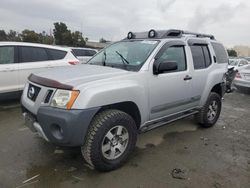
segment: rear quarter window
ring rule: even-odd
[[[49,55],[50,60],[58,60],[62,59],[66,56],[67,52],[66,51],[51,49],[47,49],[47,51]]]
[[[96,54],[97,53],[93,50],[81,49],[72,49],[73,52],[75,56],[92,56]]]
[[[217,62],[218,63],[228,63],[228,55],[223,45],[219,43],[217,43],[211,42],[213,48],[216,56]]]

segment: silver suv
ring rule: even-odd
[[[124,163],[135,146],[138,133],[144,132],[181,118],[194,115],[201,126],[210,127],[214,125],[219,117],[221,109],[221,101],[225,88],[225,74],[227,70],[228,56],[222,44],[216,41],[212,35],[208,35],[175,30],[156,31],[152,29],[148,32],[135,33],[129,32],[126,38],[109,46],[98,53],[87,64],[74,67],[63,68],[30,75],[22,96],[23,115],[29,128],[38,133],[46,140],[57,145],[70,146],[81,146],[83,157],[90,165],[99,170],[106,171],[116,169]]]

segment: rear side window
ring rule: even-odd
[[[0,64],[10,64],[14,63],[14,47],[8,47],[10,46],[6,47],[8,46],[4,47],[0,47]]]
[[[67,52],[66,51],[58,50],[51,49],[47,49],[47,51],[49,55],[50,58],[48,59],[53,60],[58,60],[62,59],[66,56]]]
[[[47,49],[35,47],[23,47],[25,46],[21,47],[20,48],[21,55],[20,62],[34,62],[45,61],[49,60],[46,50]]]
[[[211,58],[208,47],[206,46],[208,45],[193,45],[195,46],[190,46],[192,54],[193,59],[194,69],[204,69],[210,66],[212,62],[211,63]]]
[[[211,42],[212,45],[216,56],[217,62],[218,63],[228,63],[228,55],[223,45],[218,43]]]

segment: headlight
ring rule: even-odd
[[[75,91],[75,90],[72,91],[68,90],[64,90],[58,89],[55,93],[53,97],[51,102],[51,106],[61,108],[67,109],[71,109],[71,108],[73,105],[75,101],[79,94],[79,91]]]

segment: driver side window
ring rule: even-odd
[[[187,68],[185,55],[185,51],[184,46],[172,46],[168,48],[162,53],[162,54],[157,61],[160,63],[165,62],[176,62],[177,64],[177,70],[176,70],[173,72],[185,71]]]

